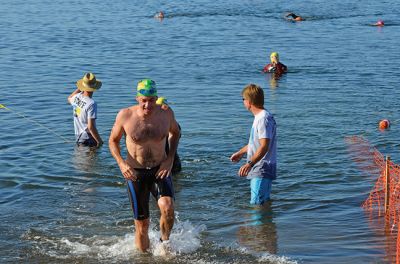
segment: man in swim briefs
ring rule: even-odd
[[[109,140],[109,146],[111,154],[115,158],[124,177],[127,181],[129,194],[135,221],[135,240],[137,248],[143,252],[147,250],[150,244],[148,235],[149,221],[149,197],[151,192],[156,199],[161,213],[160,221],[161,241],[167,243],[174,223],[174,193],[170,174],[180,135],[179,128],[171,109],[163,110],[160,105],[156,105],[157,95],[156,83],[152,80],[146,79],[138,82],[136,98],[138,104],[121,110],[117,116]],[[125,136],[127,152],[126,160],[122,158],[119,142],[124,134]],[[170,148],[166,155],[165,146],[168,139]]]

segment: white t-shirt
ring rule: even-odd
[[[83,142],[89,138],[88,129],[87,131],[88,123],[89,119],[97,119],[97,103],[91,98],[87,96],[83,96],[83,93],[78,93],[71,98],[71,104],[73,107],[74,123],[76,142]]]
[[[261,178],[265,178],[276,179],[276,162],[277,164],[276,155],[277,142],[276,135],[276,123],[271,113],[270,114],[267,110],[263,110],[255,116],[251,130],[250,135],[248,146],[247,156],[247,160],[250,160],[260,146],[259,139],[269,139],[269,143],[268,150],[261,160],[256,163],[252,168],[247,177],[249,179],[258,177]]]

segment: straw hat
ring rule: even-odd
[[[85,91],[92,92],[98,90],[102,86],[102,82],[96,79],[95,75],[92,73],[86,73],[83,77],[82,79],[78,80],[76,84],[79,90],[81,91]]]

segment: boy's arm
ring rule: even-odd
[[[68,97],[67,99],[69,104],[73,103],[72,102],[72,97],[77,94],[81,92],[79,89],[77,89],[71,93]]]

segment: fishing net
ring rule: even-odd
[[[398,228],[400,217],[400,166],[387,159],[375,148],[371,146],[367,140],[360,136],[353,136],[345,138],[347,143],[353,160],[361,170],[375,178],[377,178],[373,187],[369,194],[368,198],[363,202],[362,206],[369,215],[372,222],[382,230],[386,238],[385,244],[387,261],[393,263],[400,264],[400,229]]]

